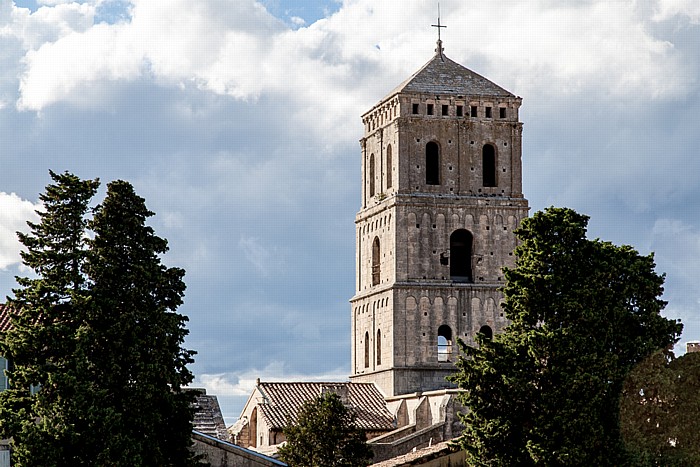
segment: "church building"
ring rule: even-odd
[[[456,370],[457,337],[474,346],[477,332],[490,337],[508,325],[502,307],[503,266],[514,266],[515,230],[530,209],[522,191],[522,124],[518,118],[522,99],[447,57],[439,39],[433,58],[362,116],[365,132],[360,142],[362,183],[360,210],[356,217],[356,288],[351,301],[351,382],[318,384],[318,393],[304,393],[308,400],[330,387],[352,394],[369,384],[375,386],[386,404],[363,408],[365,417],[382,420],[389,414],[390,426],[375,430],[375,438],[369,440],[378,461],[459,436],[457,389],[444,378]],[[294,413],[282,414],[284,407],[266,407],[279,401],[300,400],[296,392],[311,385],[300,383],[277,384],[275,397],[264,397],[273,385],[259,382],[237,424],[228,429],[233,438],[250,444],[254,448],[266,450],[283,439],[279,425],[263,414],[272,412],[293,418]]]

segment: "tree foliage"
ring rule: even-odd
[[[698,430],[700,415],[700,353],[689,353],[676,359],[670,350],[663,350],[655,353],[637,366],[630,374],[625,383],[620,412],[622,434],[634,464],[638,466],[700,466],[700,430]]]
[[[191,393],[182,388],[194,378],[185,365],[192,362],[193,352],[182,348],[186,334],[185,317],[175,312],[184,294],[183,270],[162,266],[159,256],[167,251],[167,243],[145,223],[152,214],[127,181],[110,182],[104,202],[95,208],[90,220],[87,208],[99,185],[97,180],[82,180],[71,174],[51,174],[53,182],[41,196],[44,208],[29,234],[19,234],[26,251],[22,253],[24,263],[36,276],[17,278],[19,286],[9,300],[13,327],[0,338],[0,351],[13,364],[8,374],[11,388],[0,395],[0,435],[13,440],[13,466],[145,465],[188,465],[194,463],[190,451],[192,422]]]
[[[465,390],[461,400],[468,410],[462,419],[466,427],[459,441],[472,465],[623,465],[626,461],[619,423],[619,404],[625,378],[633,367],[653,352],[676,341],[682,326],[659,315],[666,303],[661,300],[663,277],[655,273],[653,256],[640,256],[633,248],[585,238],[588,217],[566,208],[549,208],[525,220],[516,232],[520,242],[515,252],[517,258],[515,268],[505,270],[504,311],[511,322],[504,332],[489,339],[478,335],[476,349],[459,342],[464,355],[458,361],[458,370],[452,380]]]
[[[345,407],[337,393],[326,393],[311,401],[305,403],[298,415],[296,422],[290,422],[283,432],[288,442],[278,450],[279,458],[293,467],[356,467],[369,465],[372,458],[372,452],[365,440],[365,433],[354,426],[355,418],[351,410]]]

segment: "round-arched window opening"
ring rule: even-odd
[[[452,351],[452,332],[450,327],[446,325],[443,325],[438,328],[438,362],[449,362],[451,357]]]
[[[479,330],[479,334],[480,333],[490,340],[493,338],[493,332],[491,327],[487,325],[483,325]]]

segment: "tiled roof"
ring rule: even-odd
[[[397,93],[424,93],[440,95],[479,96],[502,97],[507,98],[516,96],[480,75],[446,57],[443,53],[436,53],[434,57],[415,73],[390,93],[387,97],[390,97]]]
[[[195,410],[193,422],[193,429],[199,432],[212,437],[227,441],[229,438],[218,401],[217,397],[213,395],[206,395],[206,391],[202,390],[196,390],[199,392],[196,397],[194,406]]]
[[[9,307],[3,304],[0,304],[0,333],[9,330],[12,326],[9,314]]]
[[[350,382],[340,383],[301,382],[276,383],[262,382],[257,387],[262,397],[258,406],[271,429],[283,429],[287,424],[288,419],[295,420],[303,404],[314,399],[320,395],[325,387],[342,386],[348,388],[348,405],[355,414],[357,427],[369,431],[386,431],[395,429],[392,415],[387,409],[383,397],[374,384],[370,383],[354,383]]]

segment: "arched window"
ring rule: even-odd
[[[381,365],[381,331],[379,330],[377,331],[376,344],[376,362],[377,366]]]
[[[486,187],[497,187],[496,172],[496,155],[494,146],[490,144],[485,144],[482,152],[483,186]]]
[[[370,362],[370,349],[369,334],[367,331],[365,334],[364,351],[365,349],[364,360],[364,367],[368,369]]]
[[[456,282],[472,282],[472,236],[470,232],[464,229],[457,229],[450,237],[450,275],[452,280]]]
[[[369,196],[372,197],[375,195],[375,165],[374,154],[371,154],[369,164]]]
[[[386,185],[387,189],[392,187],[392,146],[389,144],[387,147],[386,166],[387,174],[386,179],[387,177]]]
[[[486,325],[484,325],[479,329],[479,333],[483,334],[487,339],[491,340],[493,337],[493,332],[490,326]]]
[[[438,328],[438,362],[449,362],[451,357],[452,349],[452,332],[450,327],[446,325],[443,325]]]
[[[429,142],[426,146],[426,184],[431,185],[440,185],[440,166],[439,147],[437,143],[433,142]]]
[[[372,285],[375,286],[380,283],[380,278],[381,274],[380,265],[381,258],[380,257],[380,243],[378,237],[375,237],[372,248]]]

